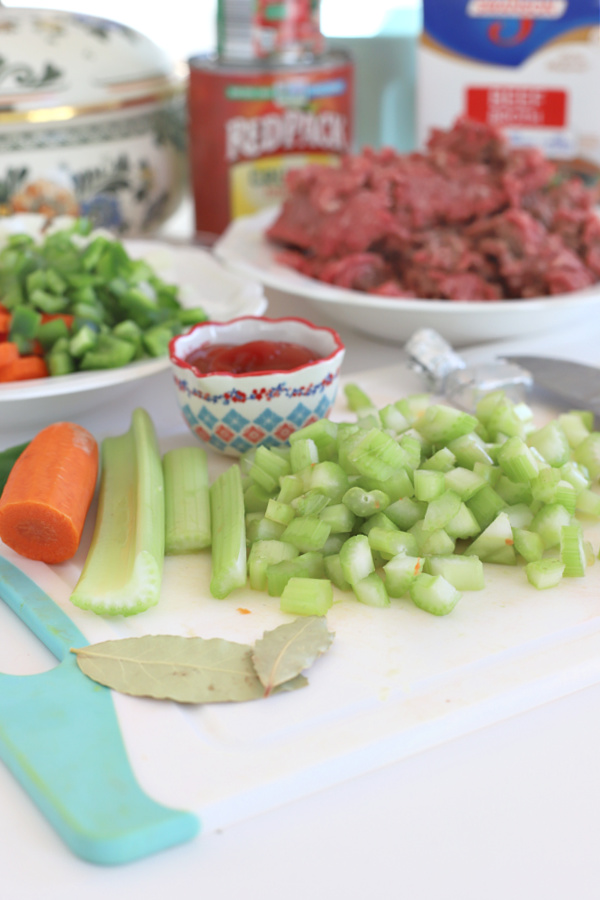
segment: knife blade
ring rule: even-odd
[[[502,356],[502,359],[520,366],[532,375],[534,384],[568,401],[573,408],[589,410],[600,416],[600,368],[593,366],[563,359],[534,356],[510,356]]]

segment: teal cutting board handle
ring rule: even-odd
[[[199,821],[192,813],[168,808],[154,801],[140,787],[129,764],[110,690],[91,680],[81,672],[71,648],[86,646],[88,641],[58,605],[27,576],[0,555],[0,596],[59,660],[59,665],[45,673],[23,676],[0,674],[0,756],[73,852],[80,857],[94,863],[109,865],[125,863],[188,840],[198,833]]]

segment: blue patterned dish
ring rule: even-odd
[[[226,322],[206,322],[173,339],[170,346],[170,359],[180,408],[192,433],[215,450],[230,456],[238,456],[251,448],[261,445],[272,447],[285,445],[293,431],[328,415],[335,401],[345,349],[339,336],[334,330],[318,326],[299,318],[270,319],[263,317],[242,317]],[[200,347],[208,343],[242,344],[253,340],[287,341],[306,345],[320,356],[319,360],[289,371],[273,371],[245,374],[216,373],[202,374],[185,361]]]

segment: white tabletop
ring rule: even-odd
[[[122,867],[98,868],[71,855],[5,768],[0,765],[0,848],[1,896],[15,900],[79,900],[184,897],[217,899],[238,896],[265,899],[401,897],[410,900],[507,900],[510,896],[539,900],[597,900],[600,869],[597,837],[600,826],[600,778],[598,774],[598,747],[600,743],[600,685],[595,685],[521,715],[514,716],[339,785],[313,794],[215,833],[201,834],[192,842]],[[347,347],[345,375],[402,362],[402,348],[369,340],[338,327]],[[80,419],[83,424],[104,429],[111,418],[116,432],[128,419],[131,409],[168,389],[169,373],[138,385],[123,397],[118,410],[94,409]],[[526,342],[523,350],[545,347],[575,359],[582,332]],[[269,316],[301,314],[286,298],[270,295]],[[164,412],[154,407],[157,427],[177,428],[172,407]],[[330,325],[324,317],[312,311],[311,319]],[[473,355],[486,356],[486,350],[476,349]]]

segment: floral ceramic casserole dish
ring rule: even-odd
[[[33,212],[91,216],[95,225],[106,227],[125,235],[142,235],[153,231],[174,212],[182,198],[186,165],[185,140],[185,72],[178,72],[169,57],[148,38],[123,24],[71,12],[0,8],[0,215]]]

